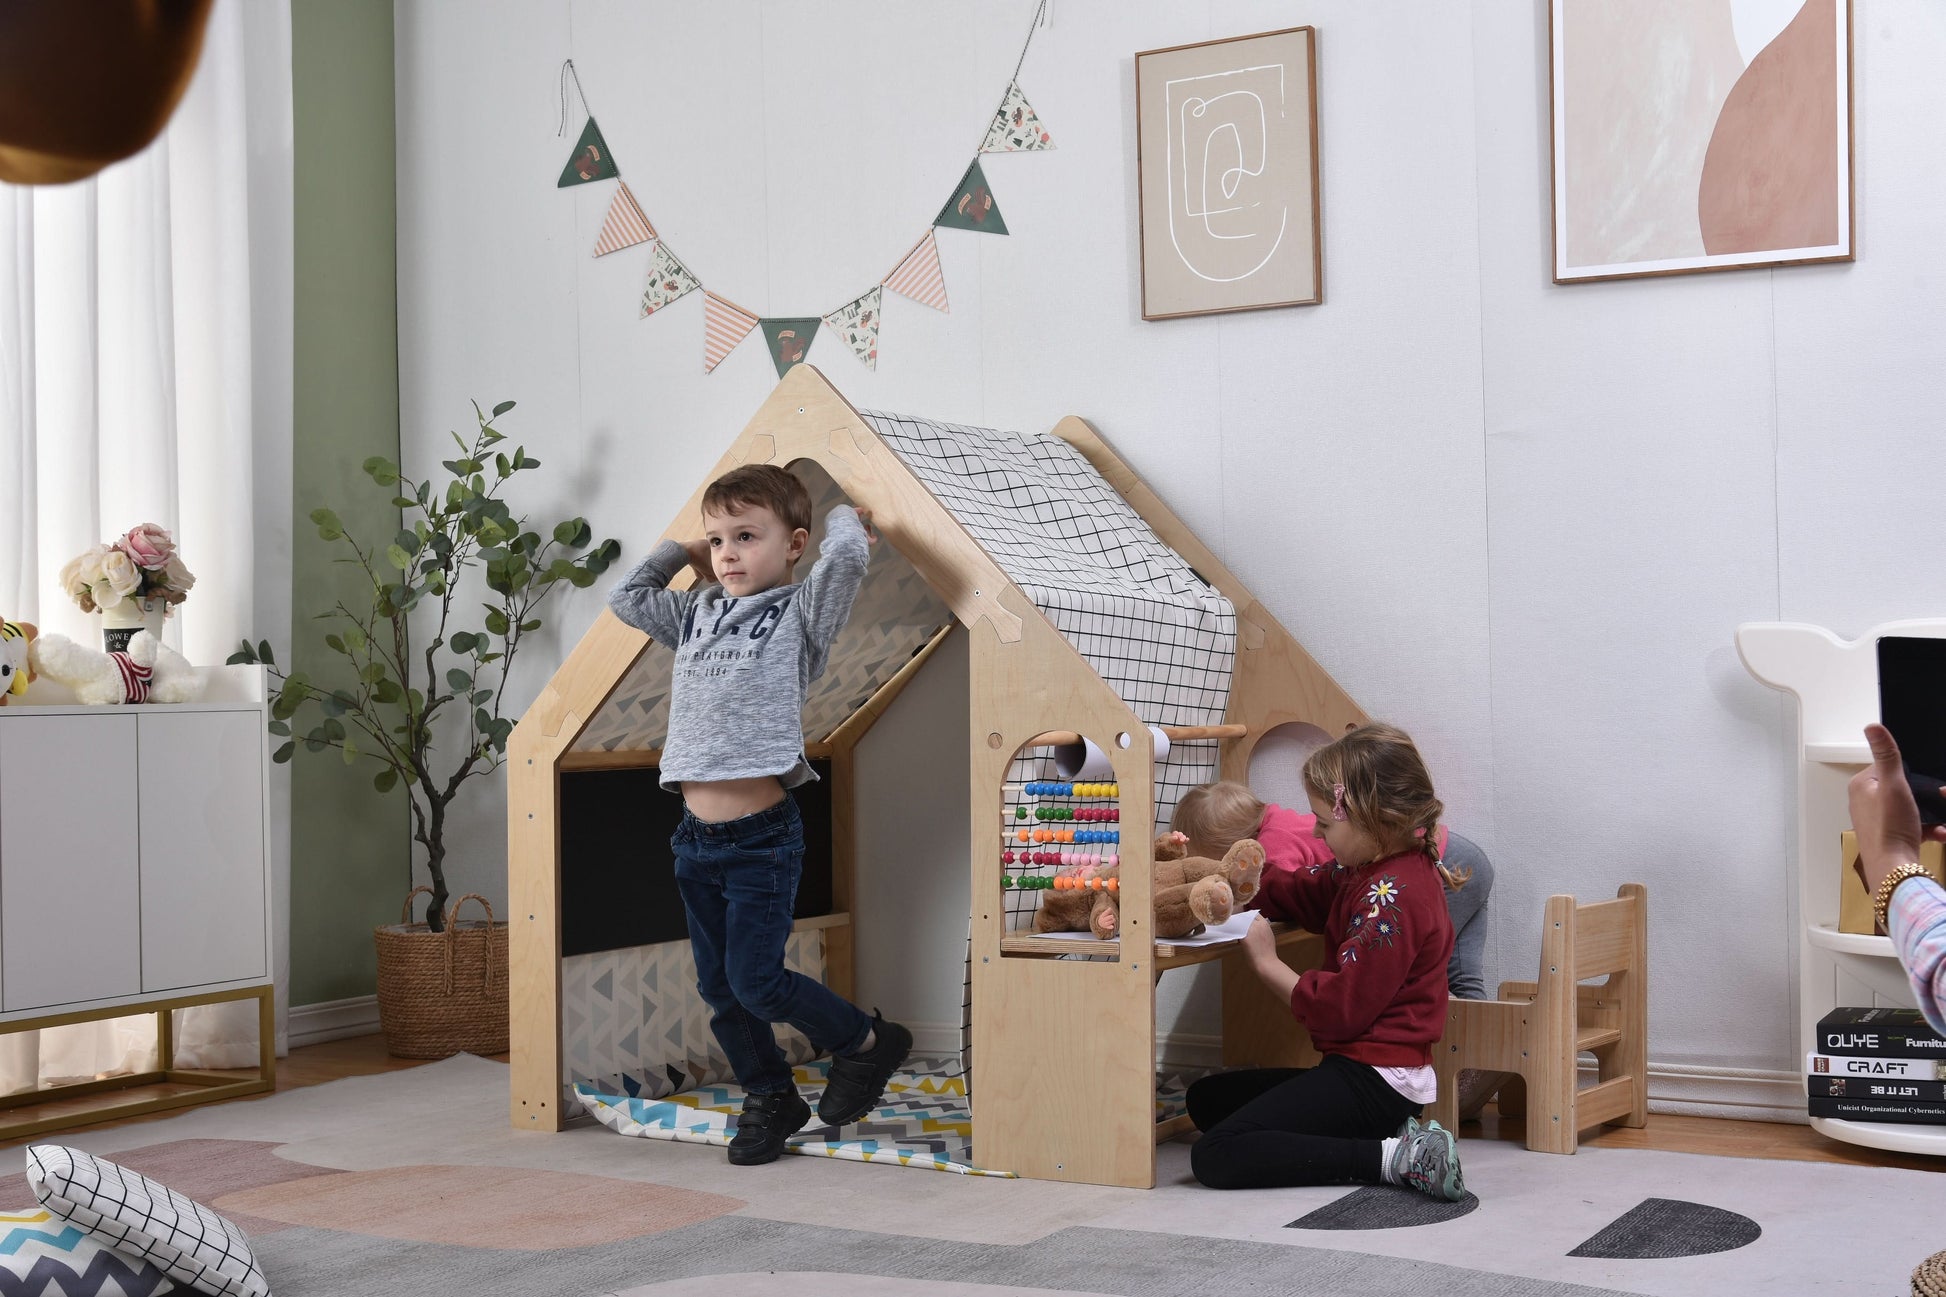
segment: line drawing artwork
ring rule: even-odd
[[[1279,202],[1275,209],[1276,229],[1267,228],[1271,210],[1263,195],[1276,187],[1264,183],[1269,167],[1271,132],[1286,125],[1284,67],[1272,64],[1168,80],[1164,85],[1169,124],[1165,148],[1165,165],[1171,196],[1168,215],[1170,242],[1186,270],[1209,283],[1233,283],[1253,277],[1276,255],[1289,225],[1289,203]],[[1247,269],[1235,274],[1211,273],[1216,268],[1198,259],[1221,250],[1222,243],[1270,239],[1269,249]],[[1264,94],[1247,86],[1208,93],[1200,87],[1241,77],[1262,82],[1275,97],[1275,126]],[[1217,240],[1216,248],[1190,250],[1184,241]],[[1237,216],[1236,222],[1216,219]]]
[[[1149,320],[1320,303],[1323,299],[1318,169],[1316,29],[1299,27],[1137,53],[1135,75],[1142,319]]]

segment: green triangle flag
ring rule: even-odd
[[[1007,235],[1008,231],[977,158],[968,169],[959,185],[934,222],[934,226],[962,229],[977,232]]]
[[[805,360],[813,338],[821,322],[819,317],[762,319],[760,323],[780,379],[794,365]]]
[[[594,119],[590,115],[573,154],[561,175],[556,187],[566,187],[616,177],[620,173]]]

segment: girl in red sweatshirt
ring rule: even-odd
[[[1313,752],[1302,770],[1318,841],[1307,849],[1278,841],[1276,856],[1297,856],[1295,868],[1266,870],[1260,913],[1242,942],[1251,968],[1309,1030],[1323,1060],[1310,1069],[1261,1069],[1217,1074],[1192,1084],[1187,1097],[1190,1116],[1202,1134],[1192,1151],[1192,1169],[1200,1183],[1217,1188],[1253,1188],[1355,1181],[1399,1184],[1454,1202],[1465,1197],[1456,1143],[1450,1131],[1416,1118],[1436,1094],[1430,1050],[1444,1032],[1453,930],[1443,890],[1457,884],[1438,863],[1439,819],[1443,809],[1417,748],[1404,731],[1374,723]],[[1326,937],[1322,966],[1300,975],[1279,960],[1266,915],[1294,922]],[[1262,831],[1277,833],[1268,816]]]

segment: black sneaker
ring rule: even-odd
[[[817,1108],[820,1120],[831,1126],[847,1125],[866,1115],[876,1106],[891,1076],[909,1055],[913,1041],[910,1031],[900,1024],[887,1022],[874,1011],[873,1031],[876,1037],[872,1048],[850,1056],[834,1056],[830,1066],[828,1083]]]
[[[811,1111],[807,1102],[793,1090],[779,1093],[747,1095],[728,1152],[728,1161],[734,1165],[759,1165],[775,1161],[784,1150],[786,1141],[809,1122]]]

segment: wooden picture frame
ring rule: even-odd
[[[1315,28],[1306,26],[1140,52],[1135,55],[1142,303],[1142,319],[1150,320],[1321,303],[1322,291]]]
[[[1728,15],[1718,6],[1660,6],[1650,12],[1633,0],[1548,0],[1552,269],[1555,284],[1855,260],[1851,0],[1809,0],[1790,13]]]

